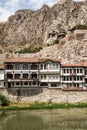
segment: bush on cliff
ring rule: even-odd
[[[34,53],[38,52],[43,49],[41,46],[35,47],[29,46],[31,47],[21,49],[20,51],[16,51],[20,54],[25,53]]]
[[[75,26],[71,29],[69,30],[73,31],[77,29],[87,29],[87,25],[82,25],[80,24]]]
[[[3,95],[0,93],[0,106],[9,106],[10,105],[10,101]]]

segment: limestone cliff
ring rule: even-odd
[[[87,2],[86,0],[83,2],[77,2],[70,0],[60,0],[59,2],[52,7],[50,8],[46,5],[45,5],[40,9],[36,11],[28,10],[20,10],[18,11],[13,15],[8,18],[7,22],[3,23],[0,23],[0,44],[2,49],[7,50],[15,51],[24,47],[34,46],[39,45],[44,46],[48,44],[52,44],[54,41],[58,39],[61,33],[64,35],[65,34],[67,34],[68,30],[76,25],[80,24],[84,24],[87,25]],[[62,57],[63,56],[62,49],[60,53],[58,49],[58,56]],[[67,46],[62,46],[62,48],[67,48]],[[72,45],[74,49],[74,41],[72,44]],[[87,48],[83,48],[86,50],[87,50]],[[66,52],[67,54],[68,56],[68,52]],[[69,51],[68,49],[67,51]]]

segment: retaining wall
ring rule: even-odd
[[[15,101],[18,102],[16,101],[25,102],[47,102],[51,101],[57,103],[74,103],[83,102],[87,102],[87,91],[64,91],[56,89],[51,89],[45,88],[39,89],[36,88],[32,89],[21,89],[19,94],[18,95],[18,91],[17,89],[13,89],[9,91],[8,91],[5,89],[0,89],[0,90],[10,101],[15,102]]]

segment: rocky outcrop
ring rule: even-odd
[[[5,50],[12,49],[10,50],[15,50],[18,48],[20,48],[27,45],[27,46],[32,45],[40,44],[42,45],[50,43],[57,39],[58,34],[62,33],[63,32],[67,32],[67,30],[78,24],[87,24],[87,1],[83,2],[75,2],[71,0],[61,0],[61,1],[54,5],[54,6],[50,8],[46,5],[45,5],[40,9],[36,11],[28,10],[20,10],[15,13],[16,14],[9,17],[7,22],[2,24],[0,24],[0,43],[1,45],[2,43]],[[50,34],[53,34],[51,38],[50,35]],[[8,48],[7,47],[8,45]]]

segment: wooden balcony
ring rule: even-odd
[[[32,82],[33,81],[39,81],[39,79],[35,78],[31,78],[27,79],[27,78],[22,79],[18,78],[20,79],[4,79],[7,80],[9,82],[18,82],[25,81],[23,82],[30,81]]]

